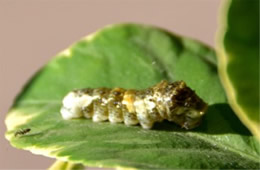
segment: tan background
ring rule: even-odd
[[[11,147],[4,137],[5,128],[4,121],[5,116],[15,96],[27,80],[54,55],[75,41],[88,34],[108,24],[123,22],[134,22],[151,24],[162,27],[174,32],[200,40],[214,47],[214,34],[216,30],[217,22],[217,14],[220,0],[102,0],[92,0],[87,1],[71,0],[0,0],[0,102],[0,169],[41,169],[49,167],[53,160],[42,156],[36,156],[27,151],[19,150]]]

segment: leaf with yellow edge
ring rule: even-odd
[[[58,160],[54,162],[54,164],[47,170],[84,170],[85,167],[81,164],[72,163],[70,162],[66,162]]]
[[[220,19],[217,37],[217,48],[219,64],[218,65],[220,77],[225,88],[226,93],[232,108],[236,113],[240,119],[250,130],[250,131],[260,139],[260,125],[259,102],[259,0],[227,0],[223,2],[222,15]]]
[[[120,24],[107,27],[77,42],[56,56],[37,73],[27,84],[25,88],[20,94],[7,116],[6,121],[7,128],[6,137],[14,147],[29,150],[34,153],[39,154],[74,163],[81,163],[86,166],[101,167],[146,169],[203,168],[259,168],[259,143],[241,123],[230,108],[218,77],[215,53],[212,49],[192,39],[177,36],[162,29],[150,26],[135,24]],[[60,115],[61,102],[64,96],[70,91],[77,88],[118,87],[140,89],[150,87],[164,79],[171,81],[183,80],[203,99],[210,105],[201,125],[196,129],[188,131],[184,130],[172,123],[166,121],[155,125],[150,131],[137,126],[128,127],[123,124],[110,124],[109,122],[95,123],[91,120],[84,119],[64,120]],[[21,129],[28,129],[32,129],[28,133],[16,136],[14,134]]]

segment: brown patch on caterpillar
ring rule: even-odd
[[[189,129],[198,126],[207,108],[207,104],[202,99],[197,96],[193,90],[188,87],[185,82],[181,81],[170,83],[165,80],[150,88],[142,90],[127,90],[120,88],[109,89],[107,88],[87,89],[83,89],[70,92],[63,100],[63,106],[61,110],[61,113],[64,119],[68,119],[80,117],[92,118],[95,122],[108,120],[113,123],[118,123],[123,122],[127,125],[134,125],[139,123],[144,128],[148,129],[152,128],[154,122],[160,122],[165,119],[174,122],[184,128]]]
[[[135,112],[134,105],[133,105],[135,98],[135,92],[136,94],[135,90],[127,90],[124,95],[123,99],[122,104],[126,105],[126,107],[129,113],[130,112]]]
[[[93,104],[91,100],[90,103],[91,104],[86,103],[82,105],[82,110],[84,117],[90,119],[88,118],[92,118],[93,114]],[[93,89],[86,88],[86,89],[79,90],[79,93],[82,93],[82,95],[92,96],[93,94]]]
[[[163,117],[159,114],[157,106],[157,102],[155,101],[154,94],[154,90],[150,88],[149,88],[145,90],[144,91],[144,102],[146,106],[147,111],[150,116],[151,119],[155,121],[159,122],[163,120]]]
[[[168,82],[165,80],[162,81],[153,87],[154,95],[154,100],[156,101],[157,105],[157,109],[159,113],[162,118],[166,118],[167,116],[167,109],[164,104],[165,100],[165,97],[163,95],[165,92],[168,85]]]
[[[96,122],[104,121],[108,119],[108,110],[107,103],[108,105],[109,95],[111,90],[107,88],[96,88],[98,89],[94,89],[93,93],[93,97],[95,98],[93,101],[93,121]]]
[[[139,123],[139,122],[136,115],[134,104],[136,93],[136,91],[134,90],[126,90],[123,97],[122,104],[122,110],[124,119],[124,123],[127,125],[135,125]]]
[[[112,123],[119,123],[124,121],[122,109],[122,102],[124,95],[125,90],[121,88],[115,88],[111,90],[109,96],[109,101],[107,106],[109,111],[109,121]]]

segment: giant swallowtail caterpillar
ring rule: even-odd
[[[152,87],[142,90],[135,90],[131,89],[127,90],[122,88],[115,88],[111,89],[107,88],[102,88],[90,89],[90,88],[75,90],[68,93],[63,100],[63,105],[61,109],[61,114],[64,119],[69,119],[83,117],[88,119],[92,118],[93,122],[99,122],[108,120],[112,123],[118,123],[123,122],[127,125],[135,125],[139,123],[144,129],[150,129],[155,122],[160,122],[165,119],[175,123],[186,129],[191,129],[198,126],[207,108],[207,104],[202,99],[197,96],[193,90],[186,86],[185,82],[181,81],[170,83],[164,80]]]

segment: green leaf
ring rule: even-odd
[[[227,104],[225,94],[220,84],[217,72],[215,54],[213,50],[198,42],[187,38],[179,37],[161,29],[149,26],[130,24],[109,26],[79,41],[55,57],[34,76],[21,93],[6,118],[7,132],[6,137],[14,147],[25,149],[35,153],[90,166],[107,167],[154,168],[257,168],[259,164],[259,143],[240,122]],[[199,128],[191,131],[184,130],[172,123],[166,121],[155,125],[152,130],[145,130],[138,126],[127,127],[123,124],[112,124],[108,122],[96,123],[86,119],[63,120],[59,112],[63,96],[72,89],[88,87],[116,87],[144,89],[157,83],[163,79],[172,81],[183,80],[201,97],[210,105],[204,120]],[[14,136],[17,131],[28,128],[32,130],[26,134]]]
[[[236,113],[240,119],[250,130],[250,131],[260,139],[260,127],[259,104],[259,0],[227,0],[223,5],[223,15],[220,21],[217,40],[219,67],[220,76],[232,108]]]

